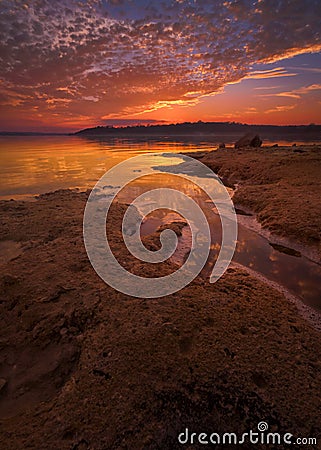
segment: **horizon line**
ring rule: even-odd
[[[99,125],[89,126],[79,129],[76,131],[69,130],[61,131],[41,131],[39,128],[39,131],[33,130],[17,130],[13,131],[7,130],[0,130],[0,135],[28,134],[51,135],[72,135],[85,130],[98,128],[115,129],[115,130],[122,129],[132,129],[140,127],[143,128],[153,128],[160,127],[175,126],[187,124],[195,125],[202,124],[221,124],[240,125],[252,127],[260,127],[280,127],[278,128],[287,127],[300,127],[317,126],[321,126],[321,123],[316,123],[312,122],[308,124],[300,123],[302,124],[265,124],[261,123],[249,124],[245,122],[231,121],[205,121],[199,120],[194,122],[188,121],[180,122],[156,123],[146,124],[146,123],[131,125]]]

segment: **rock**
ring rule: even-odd
[[[278,147],[278,146],[277,142],[276,144],[274,144],[270,147],[274,148]]]
[[[291,256],[300,257],[302,256],[300,252],[296,250],[285,246],[280,244],[274,243],[269,242],[269,245],[274,249],[282,253],[284,253]]]
[[[0,393],[6,385],[7,384],[7,380],[3,379],[5,378],[0,378]]]
[[[250,213],[248,213],[243,210],[239,208],[235,208],[235,210],[236,214],[246,216],[252,216],[252,214]]]
[[[262,141],[258,135],[255,135],[251,133],[248,133],[241,138],[235,143],[235,148],[250,147],[259,147],[262,145]]]
[[[220,143],[218,147],[220,149],[225,149],[225,143]]]
[[[170,229],[175,232],[175,233],[178,237],[182,236],[182,230],[186,225],[187,227],[188,223],[184,221],[173,221],[167,224],[164,224],[158,227],[156,231],[160,233],[166,229]]]
[[[131,236],[136,233],[140,224],[142,218],[141,215],[138,210],[134,205],[129,204],[128,207],[127,213],[128,215],[129,213],[127,222],[124,224],[123,231],[125,235]]]

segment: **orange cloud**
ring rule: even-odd
[[[89,123],[99,123],[107,118],[160,113],[169,116],[177,109],[184,117],[188,108],[197,108],[205,99],[223,92],[225,87],[243,80],[260,80],[296,76],[282,67],[264,70],[252,70],[256,63],[273,62],[304,53],[321,51],[321,41],[319,32],[320,10],[316,2],[279,0],[277,7],[268,0],[239,1],[205,0],[195,2],[166,0],[145,2],[89,0],[81,3],[77,0],[61,0],[58,7],[50,0],[25,1],[24,5],[12,0],[8,0],[1,5],[0,26],[0,49],[1,67],[0,104],[4,112],[1,127],[8,123],[7,118],[17,122],[41,120],[53,124],[65,117],[65,123],[73,123],[75,117],[88,117]],[[304,92],[282,92],[278,96],[296,98]],[[304,11],[304,23],[309,26],[302,26],[302,11]],[[278,21],[270,20],[277,15]]]

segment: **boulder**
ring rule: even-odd
[[[262,145],[262,141],[259,136],[251,133],[248,133],[238,140],[235,144],[235,148],[250,147],[259,147]]]
[[[220,143],[218,147],[220,149],[225,149],[225,143]]]

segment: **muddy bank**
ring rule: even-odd
[[[265,420],[272,430],[304,437],[321,437],[320,422],[321,352],[320,335],[305,322],[282,294],[240,270],[231,267],[221,280],[213,285],[200,278],[180,292],[164,298],[152,300],[135,299],[116,292],[99,279],[87,259],[82,238],[82,216],[87,194],[61,191],[42,196],[36,202],[0,201],[1,241],[19,242],[19,253],[2,263],[0,279],[0,447],[8,449],[35,448],[62,449],[180,449],[176,438],[186,427],[196,432],[240,433],[257,429],[258,422]],[[147,276],[160,276],[176,269],[169,264],[149,265],[132,260],[122,245],[120,226],[125,207],[118,204],[111,211],[109,232],[115,253],[120,261],[135,272]],[[146,237],[149,248],[157,248],[157,237]]]
[[[223,182],[229,186],[238,186],[233,199],[237,205],[246,210],[254,211],[260,224],[265,229],[282,238],[293,240],[306,247],[313,259],[321,261],[321,204],[320,200],[321,184],[321,148],[317,146],[301,146],[299,147],[271,147],[235,149],[221,149],[205,154],[193,154],[202,162],[207,165],[222,178]]]

